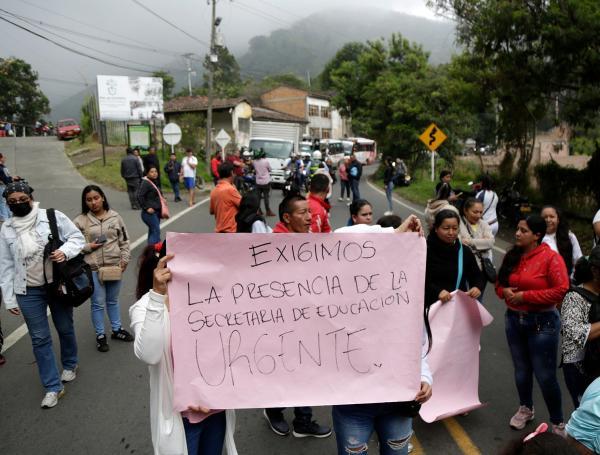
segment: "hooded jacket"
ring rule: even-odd
[[[570,286],[570,282],[565,263],[560,254],[553,251],[548,244],[542,243],[532,251],[523,255],[519,263],[511,273],[508,279],[509,286],[523,292],[524,303],[520,305],[512,305],[506,302],[508,307],[516,311],[546,311],[554,308],[561,303]],[[496,286],[496,294],[504,300],[504,286],[497,281]]]
[[[333,232],[329,223],[329,215],[328,213],[331,207],[325,200],[309,193],[308,200],[309,206],[311,213],[311,233],[328,233]]]

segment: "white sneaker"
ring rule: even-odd
[[[408,453],[412,453],[412,452],[414,448],[413,444],[409,442],[408,445]]]
[[[347,202],[350,202],[351,200],[348,196],[346,199]]]
[[[62,374],[61,375],[61,382],[65,383],[70,382],[71,382],[76,379],[76,372],[77,366],[72,370],[63,370]]]
[[[341,196],[340,198],[339,196],[338,201],[343,201],[344,200]]]
[[[41,408],[46,409],[52,408],[53,407],[57,405],[58,401],[58,399],[62,397],[65,393],[64,389],[58,392],[47,392],[44,397],[41,403]]]

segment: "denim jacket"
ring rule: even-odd
[[[16,295],[26,295],[27,272],[26,268],[16,248],[17,234],[13,226],[13,217],[4,223],[0,231],[0,285],[6,309],[12,309],[17,307]],[[82,233],[66,215],[59,211],[55,211],[60,240],[65,243],[59,248],[65,255],[67,260],[71,259],[79,254],[85,245],[85,241]],[[51,230],[45,209],[39,209],[36,224],[36,230],[40,237],[47,242]]]

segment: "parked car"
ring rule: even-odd
[[[78,137],[81,133],[81,129],[79,125],[76,120],[72,119],[64,119],[58,121],[56,130],[58,139],[61,140]]]

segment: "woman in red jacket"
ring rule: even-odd
[[[499,273],[496,291],[499,297],[505,300],[507,307],[505,319],[507,338],[515,370],[515,380],[521,405],[509,423],[513,429],[522,430],[528,422],[534,419],[534,411],[532,393],[534,373],[538,382],[548,409],[554,433],[565,435],[560,388],[557,378],[557,355],[560,331],[560,316],[556,308],[562,300],[569,288],[569,279],[564,261],[561,256],[542,241],[546,231],[545,220],[537,215],[532,215],[518,223],[515,246],[506,254]]]

